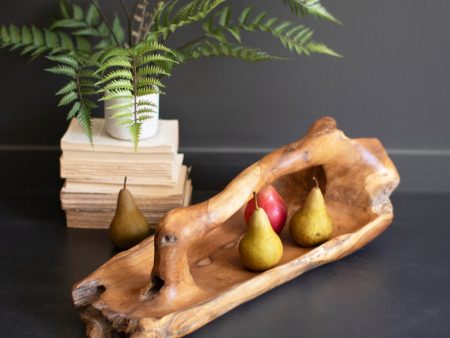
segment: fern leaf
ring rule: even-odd
[[[93,88],[97,87],[97,82],[90,78],[86,78],[80,77],[78,82],[81,88],[82,87],[89,88]]]
[[[102,64],[103,63],[110,58],[113,57],[121,56],[122,57],[128,57],[130,53],[127,49],[118,47],[115,47],[111,48],[101,54],[99,60]]]
[[[118,41],[121,46],[124,43],[125,39],[125,32],[123,27],[118,16],[119,15],[115,15],[112,25],[112,30],[114,35]]]
[[[82,37],[78,36],[76,38],[76,44],[78,49],[83,52],[90,52],[91,50],[91,46],[90,42],[86,39]]]
[[[155,14],[155,23],[153,33],[159,36],[160,34],[164,41],[168,36],[179,28],[192,23],[200,21],[209,15],[214,9],[226,0],[194,0],[182,7],[174,14],[173,13],[177,0],[170,0]],[[149,35],[148,40],[153,36]]]
[[[120,79],[126,79],[131,80],[133,77],[131,71],[122,69],[117,70],[113,71],[112,71],[102,77],[102,79],[96,84],[100,84],[111,81],[111,80]],[[142,71],[141,74],[143,74]]]
[[[72,40],[69,35],[63,32],[58,32],[59,37],[60,39],[60,43],[61,47],[65,50],[72,50],[74,49],[74,45]]]
[[[9,31],[11,42],[13,44],[17,44],[21,42],[21,36],[19,28],[13,24],[10,24]]]
[[[74,69],[70,67],[61,65],[60,65],[49,68],[45,69],[45,70],[55,74],[64,75],[74,78],[76,77],[76,73]]]
[[[67,114],[67,118],[68,120],[71,119],[77,115],[80,109],[81,103],[78,101],[76,101],[73,105],[72,107]]]
[[[138,88],[136,94],[138,97],[143,96],[155,94],[163,94],[159,88],[154,86],[143,86]]]
[[[289,21],[280,21],[279,19],[267,16],[267,12],[261,12],[252,17],[252,7],[245,7],[240,14],[236,24],[231,19],[231,7],[227,6],[215,15],[218,27],[216,29],[212,24],[202,28],[206,31],[206,35],[217,40],[224,45],[228,44],[228,40],[225,34],[226,31],[233,36],[240,43],[240,30],[250,31],[251,32],[260,31],[270,33],[282,43],[282,45],[290,51],[299,54],[321,53],[336,56],[340,55],[321,43],[317,43],[312,40],[313,35],[313,31],[305,26],[296,24]],[[210,47],[202,52],[203,55],[209,52],[214,54]],[[309,2],[308,5],[313,5]]]
[[[156,111],[153,109],[144,108],[142,109],[138,109],[137,112],[140,120],[142,121],[143,117],[148,116],[152,116],[153,113],[154,115]]]
[[[160,88],[164,88],[165,87],[159,79],[150,77],[143,77],[138,80],[138,87],[151,86],[156,86]]]
[[[44,37],[44,35],[41,30],[40,30],[33,25],[32,27],[33,43],[36,46],[43,46],[45,42]]]
[[[79,123],[88,139],[91,144],[93,144],[92,122],[91,114],[91,110],[87,107],[84,105],[82,103],[76,116],[76,117]]]
[[[140,76],[153,75],[161,75],[170,76],[170,73],[163,69],[162,67],[156,66],[152,65],[154,66],[144,66],[139,69],[139,74]]]
[[[66,0],[61,0],[59,4],[59,7],[61,15],[64,18],[69,18],[70,16],[69,12],[69,8],[68,4]]]
[[[58,91],[57,90],[56,95],[61,95],[66,94],[72,91],[75,91],[77,87],[76,83],[75,81],[71,81],[64,86]]]
[[[150,63],[155,63],[153,62],[161,61],[171,63],[178,63],[176,60],[166,56],[158,54],[151,54],[153,55],[148,55],[141,57],[138,61],[138,65],[139,67],[147,65]]]
[[[5,26],[1,26],[1,41],[2,47],[3,47],[7,46],[10,42],[10,38],[11,39],[7,28]]]
[[[88,28],[84,28],[74,31],[72,34],[76,36],[86,36],[101,37],[101,35],[96,29],[91,27],[86,27]]]
[[[183,57],[187,59],[197,59],[201,57],[213,57],[222,56],[229,57],[237,59],[248,62],[257,62],[277,60],[282,60],[282,58],[275,56],[269,54],[256,48],[252,48],[239,45],[235,45],[219,43],[213,43],[207,41],[189,50],[185,51]]]
[[[134,50],[136,55],[141,55],[141,56],[149,53],[158,51],[160,52],[164,52],[168,54],[173,54],[174,52],[169,48],[161,44],[153,42],[149,42],[145,41],[139,44],[140,45],[135,46]]]
[[[131,99],[133,98],[133,94],[131,91],[127,90],[111,90],[113,91],[105,92],[105,94],[100,100],[119,99]]]
[[[114,81],[110,81],[107,85],[105,85],[101,91],[105,92],[114,91],[112,90],[128,91],[126,90],[132,91],[133,89],[133,87],[129,80],[112,80]]]
[[[138,145],[141,133],[141,123],[139,122],[135,122],[133,121],[129,126],[130,135],[131,135],[133,143],[134,143],[135,150],[137,150]]]
[[[311,41],[311,42],[308,43],[307,47],[310,52],[324,54],[337,57],[342,57],[342,55],[336,52],[324,44],[323,43]]]
[[[137,106],[142,107],[157,107],[157,105],[152,102],[145,100],[140,100],[137,102]]]
[[[54,56],[47,56],[47,60],[48,59],[52,61],[62,63],[69,66],[73,68],[77,68],[78,66],[78,62],[74,57],[67,55],[56,55]]]
[[[106,70],[110,68],[132,68],[132,66],[129,60],[125,57],[121,57],[117,56],[118,57],[114,57],[110,58],[100,66],[96,72],[97,74]]]
[[[99,23],[100,19],[100,16],[98,11],[95,7],[95,6],[91,4],[88,9],[86,13],[86,17],[85,19],[88,25],[93,26]]]
[[[28,45],[32,44],[33,40],[33,36],[31,30],[27,26],[23,26],[21,30],[21,36],[22,44],[27,45]]]
[[[83,105],[87,108],[91,110],[96,108],[99,106],[92,101],[84,97],[83,100]]]
[[[76,92],[75,91],[71,91],[63,96],[62,97],[59,102],[58,105],[59,106],[64,106],[69,104],[77,100],[78,96]]]
[[[342,23],[324,7],[320,2],[320,0],[283,0],[283,3],[288,6],[295,15],[300,16],[310,15],[338,24]]]
[[[131,100],[126,100],[128,101],[116,104],[108,105],[106,106],[105,104],[105,109],[112,110],[119,110],[119,112],[123,112],[123,111],[134,107],[134,103],[131,102]],[[113,117],[114,119],[114,116]]]
[[[98,79],[99,77],[92,69],[84,68],[83,68],[79,70],[79,76],[82,78],[87,78]]]
[[[58,47],[59,45],[59,41],[57,33],[54,32],[47,29],[45,29],[44,32],[46,47],[47,45],[50,49],[54,49]]]
[[[87,26],[87,24],[85,22],[72,19],[73,18],[68,18],[70,19],[65,19],[59,20],[54,22],[50,29],[55,30],[53,29],[62,28],[86,28]]]

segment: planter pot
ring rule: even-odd
[[[106,108],[119,104],[126,103],[128,99],[110,99],[105,101],[105,128],[109,135],[115,138],[125,140],[131,140],[129,129],[127,125],[121,125],[117,123],[118,121],[112,118],[113,117],[115,110]],[[149,95],[138,97],[138,101],[149,101],[155,105],[155,107],[153,107],[154,113],[151,113],[152,118],[145,121],[142,124],[140,139],[146,139],[151,137],[155,135],[157,131],[159,118],[159,94],[153,94]]]

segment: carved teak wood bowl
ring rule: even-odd
[[[203,203],[170,211],[161,221],[155,235],[129,250],[118,254],[86,278],[74,286],[72,294],[74,303],[86,325],[89,337],[113,337],[125,334],[134,337],[173,337],[184,336],[237,306],[315,267],[341,258],[359,249],[380,234],[392,222],[393,212],[389,196],[400,181],[395,167],[377,139],[349,139],[336,127],[334,119],[327,117],[318,120],[302,139],[272,152],[243,171],[220,193]],[[317,247],[305,249],[294,244],[289,237],[287,224],[281,235],[284,246],[283,258],[276,267],[262,273],[249,272],[240,264],[238,244],[246,229],[243,210],[253,191],[257,191],[269,183],[275,186],[288,205],[289,217],[299,208],[313,184],[312,176],[317,177],[325,197],[327,208],[333,220],[334,228],[332,239]]]

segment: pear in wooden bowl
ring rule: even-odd
[[[171,211],[161,221],[154,236],[125,252],[119,254],[74,286],[72,294],[74,303],[86,324],[88,337],[113,337],[122,333],[134,337],[177,337],[186,335],[237,306],[320,265],[342,258],[365,245],[386,229],[393,219],[393,211],[389,196],[399,182],[398,172],[377,139],[348,139],[336,126],[334,119],[327,117],[320,119],[311,127],[306,136],[269,154],[243,171],[220,193],[205,202]],[[302,248],[292,242],[286,226],[281,235],[284,247],[283,257],[277,266],[262,273],[252,272],[244,268],[239,260],[238,243],[246,229],[243,213],[246,204],[254,192],[272,183],[288,205],[288,223],[293,213],[301,207],[306,195],[313,186],[312,176],[317,178],[334,225],[332,238],[318,247]]]

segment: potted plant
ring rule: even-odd
[[[86,135],[92,144],[92,111],[100,101],[105,101],[106,116],[108,123],[107,129],[112,136],[131,139],[137,147],[139,139],[151,136],[156,130],[158,118],[158,99],[164,88],[162,79],[171,74],[173,68],[186,62],[204,57],[224,56],[251,62],[257,62],[283,59],[256,48],[245,46],[241,32],[267,32],[277,39],[289,50],[298,54],[320,53],[335,56],[340,56],[324,44],[313,40],[313,31],[304,25],[271,17],[265,12],[257,12],[250,6],[234,14],[230,0],[167,0],[149,4],[150,0],[136,0],[131,10],[123,0],[118,0],[126,18],[126,25],[122,23],[117,13],[112,21],[108,20],[97,2],[92,0],[85,10],[77,4],[64,0],[60,2],[61,17],[48,28],[7,26],[1,26],[0,46],[31,55],[32,59],[43,55],[56,64],[46,71],[68,77],[68,82],[56,94],[60,96],[59,106],[68,106],[67,119],[77,118]],[[319,0],[282,0],[297,18],[307,15],[312,15],[331,22],[338,23],[337,19],[325,9]],[[201,22],[202,35],[178,47],[169,47],[170,37],[184,26]]]

